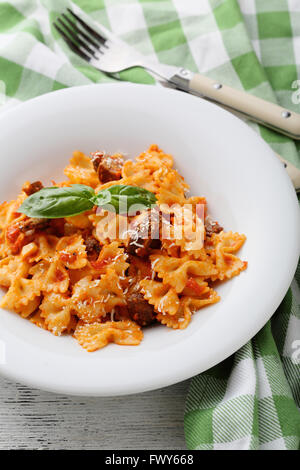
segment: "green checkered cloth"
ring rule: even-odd
[[[75,8],[79,7],[94,20],[100,22],[148,57],[169,64],[181,66],[200,72],[236,88],[241,89],[299,112],[300,94],[300,43],[300,0],[77,0]],[[300,403],[300,293],[300,267],[285,298],[270,322],[249,342],[234,355],[219,365],[193,379],[187,399],[184,422],[187,446],[191,449],[298,449],[300,440],[300,417],[298,408]],[[52,26],[52,21],[70,2],[66,0],[0,0],[0,97],[3,110],[41,94],[69,86],[112,81],[115,79],[94,69],[70,51]],[[299,145],[285,137],[258,125],[249,123],[270,145],[273,149],[295,165],[300,167]],[[119,74],[118,79],[140,83],[155,84],[155,79],[146,71],[136,68]]]

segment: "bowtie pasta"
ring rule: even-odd
[[[76,150],[64,172],[68,180],[53,185],[61,188],[76,184],[90,186],[96,193],[114,185],[138,186],[154,193],[157,200],[155,207],[135,214],[114,214],[108,210],[93,208],[78,215],[51,219],[29,217],[17,210],[27,197],[41,190],[43,186],[41,182],[25,183],[19,196],[11,202],[4,202],[0,207],[0,284],[6,291],[1,300],[0,307],[13,311],[54,335],[71,334],[86,351],[95,351],[111,343],[122,345],[139,345],[143,337],[143,328],[156,323],[175,329],[185,329],[191,321],[193,313],[220,300],[215,288],[220,281],[224,282],[246,269],[247,263],[239,259],[236,254],[246,240],[245,235],[225,230],[208,216],[205,197],[188,197],[188,185],[173,166],[173,159],[154,144],[134,160],[124,160],[122,154],[108,155],[102,152],[95,152],[89,157]]]

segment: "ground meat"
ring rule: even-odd
[[[97,259],[100,252],[100,245],[98,241],[92,236],[88,236],[85,240],[85,241],[87,256],[90,261],[94,261]]]
[[[17,254],[22,248],[25,244],[29,243],[33,240],[33,236],[37,230],[42,230],[48,228],[50,221],[47,219],[27,218],[21,221],[13,223],[7,227],[6,232],[6,239],[9,245],[12,254]]]
[[[96,172],[101,183],[105,183],[107,182],[121,179],[121,174],[124,161],[122,157],[118,155],[108,155],[103,152],[99,151],[100,152],[91,153],[91,157],[94,168]]]
[[[129,227],[129,240],[127,250],[129,254],[136,255],[140,257],[144,257],[148,255],[151,248],[159,248],[161,244],[159,239],[160,225],[160,221],[161,217],[159,212],[155,209],[151,209],[140,214],[133,219]]]
[[[136,291],[133,291],[127,295],[127,302],[128,312],[131,319],[135,321],[138,325],[143,326],[147,326],[151,324],[156,321],[156,315],[153,306],[148,303],[140,292]]]
[[[27,194],[25,195],[29,196],[39,191],[43,188],[43,184],[39,181],[36,181],[32,183],[25,183],[22,188],[22,190]]]
[[[205,224],[206,236],[210,237],[213,233],[219,233],[224,229],[216,222],[212,221],[208,218],[205,219]]]
[[[105,156],[105,153],[100,151],[92,153],[91,152],[91,157],[90,157],[95,171],[98,175],[98,172],[99,166],[101,162]]]
[[[21,232],[27,235],[28,235],[32,234],[38,230],[43,230],[49,227],[51,222],[49,219],[39,218],[27,218],[17,223],[17,225],[20,231]]]

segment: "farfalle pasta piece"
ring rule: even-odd
[[[222,246],[222,247],[226,253],[236,253],[243,245],[247,237],[243,234],[230,232],[226,232],[222,231],[221,233],[215,234],[213,234],[211,238],[213,246],[215,247],[218,245]]]
[[[165,204],[170,205],[177,204],[181,204],[181,205],[186,203],[185,192],[188,190],[189,186],[185,183],[183,178],[179,174],[176,170],[170,170],[167,174],[163,179],[159,188],[157,196],[158,200],[158,204]]]
[[[79,151],[73,152],[73,156],[70,160],[70,164],[65,168],[64,173],[69,179],[71,184],[81,184],[88,185],[94,188],[99,184],[99,180],[93,166],[91,159],[83,153]]]
[[[210,289],[200,298],[195,297],[183,296],[180,300],[180,306],[175,315],[171,315],[165,312],[159,312],[157,315],[157,320],[161,323],[171,328],[176,329],[185,329],[191,321],[192,314],[197,310],[208,305],[214,304],[220,300],[220,298],[216,292],[212,288],[208,288]]]
[[[212,276],[212,280],[222,280],[229,279],[239,274],[239,273],[247,268],[247,262],[244,262],[234,255],[242,246],[246,240],[246,236],[242,234],[229,232],[221,232],[220,234],[214,235],[213,240],[214,249],[211,253],[211,257],[214,261],[218,272],[216,276]]]
[[[59,242],[57,244],[56,249],[58,253],[58,258],[62,261],[63,265],[69,269],[81,269],[87,265],[87,255],[83,238],[80,234],[75,234],[70,236],[60,238]]]
[[[220,298],[220,297],[217,293],[213,288],[209,288],[209,290],[204,293],[203,293],[201,297],[185,297],[190,300],[189,304],[192,310],[194,311],[198,310],[203,307],[219,302]]]
[[[157,281],[144,279],[140,281],[141,289],[145,299],[149,302],[149,304],[153,305],[156,311],[160,313],[166,313],[171,316],[175,315],[178,311],[180,304],[179,298],[174,288]]]
[[[128,257],[123,248],[119,248],[118,242],[114,242],[103,246],[98,258],[95,262],[91,262],[91,266],[100,274],[106,273],[108,268],[113,268],[120,278],[121,279],[125,277],[125,272],[129,266],[129,263],[126,261]]]
[[[21,257],[13,256],[11,255],[1,260],[0,261],[0,285],[6,287],[10,287],[12,281],[16,278],[26,278],[30,268],[30,264],[25,261],[23,261]]]
[[[191,259],[193,259],[201,261],[207,261],[208,259],[207,253],[204,247],[200,249],[186,251],[180,247],[184,244],[181,245],[180,240],[177,244],[177,240],[173,240],[165,239],[163,240],[162,241],[162,247],[165,252],[171,257],[184,257],[188,256]]]
[[[155,170],[152,174],[153,181],[157,188],[156,192],[158,191],[159,187],[163,184],[164,180],[167,175],[169,171],[168,167],[162,166],[161,167]]]
[[[68,272],[60,260],[56,259],[51,260],[53,261],[42,260],[34,266],[30,268],[29,273],[32,277],[33,281],[39,286],[40,290],[48,292],[52,292],[63,293],[67,291],[69,286],[69,277]]]
[[[72,317],[71,312],[72,306],[70,298],[66,296],[52,292],[50,293],[46,293],[40,306],[40,315],[44,320],[44,327],[56,335],[59,336],[64,332],[68,330],[70,326]]]
[[[20,258],[24,261],[32,258],[32,256],[36,254],[38,250],[38,247],[36,243],[32,242],[28,243],[29,244],[24,245],[21,251]]]
[[[74,336],[80,345],[89,352],[95,351],[104,347],[109,343],[115,343],[119,345],[130,345],[134,346],[140,344],[143,337],[142,329],[134,322],[129,320],[123,320],[125,321],[97,323],[86,324],[79,322],[75,331]]]
[[[32,313],[36,311],[40,303],[41,299],[41,297],[35,297],[35,298],[31,300],[25,305],[15,306],[14,309],[18,314],[24,318],[28,318]]]
[[[166,154],[156,145],[151,145],[147,151],[140,154],[136,159],[137,162],[142,164],[143,167],[149,169],[153,172],[157,170],[162,167],[172,168],[173,164],[173,158],[170,154]]]
[[[99,279],[101,275],[106,273],[108,268],[113,268],[119,276],[120,280],[124,279],[125,271],[129,267],[129,263],[126,261],[128,256],[125,252],[123,248],[120,248],[118,242],[114,242],[103,246],[99,257],[94,261],[88,261],[86,266],[80,269],[73,269],[68,271],[70,282],[73,286],[84,277],[91,276],[93,280],[95,279]]]
[[[40,289],[38,285],[31,279],[18,278],[14,278],[7,292],[1,300],[0,303],[0,307],[15,311],[25,317],[29,316],[34,310],[36,310],[40,302]]]
[[[89,216],[95,228],[93,234],[98,241],[103,245],[109,243],[113,241],[117,241],[124,244],[129,235],[127,235],[128,229],[128,217],[121,214],[116,214],[113,212],[103,210]]]
[[[117,306],[121,306],[126,304],[126,300],[121,286],[120,285],[118,276],[113,269],[107,269],[107,273],[102,275],[100,279],[94,281],[90,275],[82,279],[73,286],[72,305],[78,317],[86,323],[91,323],[95,321],[113,310]]]
[[[191,204],[186,204],[183,206],[176,204],[170,207],[170,211],[172,212],[172,222],[169,216],[163,217],[162,232],[162,239],[164,245],[169,252],[172,246],[179,247],[181,255],[187,255],[192,256],[197,259],[206,259],[204,247],[205,230],[203,220],[198,215],[195,207]],[[162,211],[166,210],[165,203],[161,207]]]
[[[180,246],[177,245],[174,240],[167,239],[163,239],[161,242],[161,244],[163,252],[164,253],[171,257],[179,258],[181,253]]]
[[[190,298],[184,298],[180,303],[180,307],[175,315],[170,315],[165,312],[159,312],[156,318],[161,324],[165,325],[170,328],[177,329],[185,329],[191,321],[192,313],[190,306]]]
[[[56,248],[59,238],[55,236],[48,234],[47,235],[43,234],[39,234],[35,236],[33,244],[34,243],[38,249],[34,250],[28,257],[28,253],[26,249],[26,244],[22,250],[24,256],[25,254],[31,264],[33,262],[37,263],[41,260],[47,260],[51,261],[54,257],[56,253]]]
[[[75,270],[76,269],[69,270],[68,273],[70,281],[70,285],[72,286],[78,282],[82,279],[88,276],[90,276],[92,280],[97,279],[101,278],[100,277],[100,272],[93,268],[90,262],[88,261],[87,265],[83,268]]]
[[[157,192],[158,188],[154,181],[152,174],[150,169],[145,168],[141,165],[138,165],[130,160],[126,160],[123,166],[122,173],[123,178],[117,182],[119,184],[130,185],[134,186],[138,186],[153,192]]]
[[[204,281],[200,278],[190,277],[187,281],[186,285],[181,294],[181,295],[185,296],[194,297],[202,297],[209,293],[211,289],[208,284],[208,282]]]
[[[190,260],[189,257],[177,258],[160,255],[150,255],[150,259],[152,264],[152,268],[158,275],[162,279],[165,284],[168,284],[175,289],[177,293],[182,292],[186,285],[189,278],[192,277],[196,277],[202,279],[209,278],[217,274],[218,272],[215,266],[209,261]]]
[[[106,183],[97,187],[97,191],[101,189],[105,189],[114,184],[132,185],[141,187],[155,193],[159,190],[160,184],[163,180],[161,172],[164,169],[167,173],[173,164],[173,158],[162,151],[156,146],[151,146],[147,151],[142,153],[136,160],[136,162],[129,160],[125,161],[122,170],[122,179],[118,180],[118,181]]]
[[[39,327],[39,328],[43,328],[43,329],[47,330],[47,328],[45,324],[45,317],[44,319],[41,315],[42,312],[39,310],[38,310],[32,314],[29,319],[31,323],[32,323]]]

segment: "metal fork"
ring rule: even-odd
[[[181,69],[177,67],[161,64],[155,64],[148,60],[141,54],[114,35],[102,25],[98,25],[99,31],[91,27],[81,18],[69,8],[67,8],[69,15],[65,13],[60,15],[53,24],[70,48],[93,66],[106,73],[116,73],[126,69],[138,66],[145,68],[166,80],[170,81],[173,76]]]
[[[218,104],[237,115],[257,122],[284,134],[294,139],[300,139],[300,115],[274,104],[242,91],[234,89],[202,75],[193,73],[187,69],[153,62],[120,39],[114,35],[102,25],[97,24],[96,29],[92,27],[75,12],[68,8],[67,12],[59,16],[54,23],[54,26],[71,49],[94,67],[106,73],[116,73],[137,66],[143,67],[169,83],[173,86],[182,90],[202,97]],[[296,188],[300,188],[300,171],[293,165],[281,158]]]

